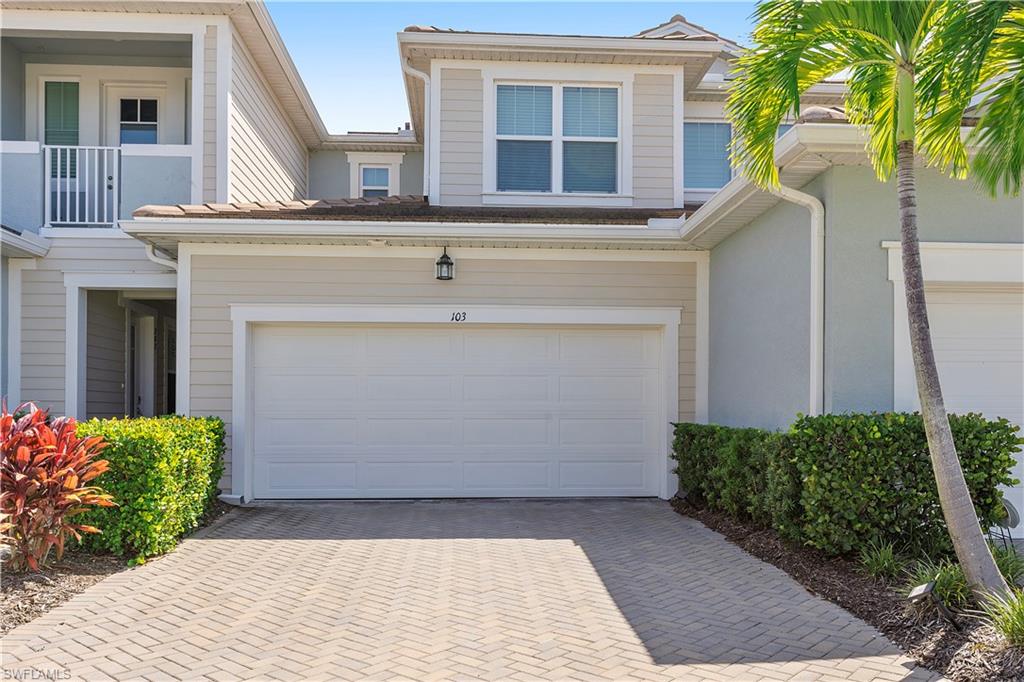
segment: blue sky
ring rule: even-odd
[[[467,30],[608,35],[628,35],[664,22],[677,13],[730,39],[744,43],[751,28],[753,2],[447,2],[299,2],[272,0],[266,4],[330,133],[358,130],[394,130],[409,118],[394,35],[408,25],[423,24]]]

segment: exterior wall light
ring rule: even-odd
[[[448,255],[445,247],[442,255],[437,260],[435,264],[436,268],[436,280],[446,281],[454,279],[454,262]]]

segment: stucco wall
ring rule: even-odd
[[[694,419],[695,399],[696,263],[565,260],[491,260],[459,258],[457,279],[442,283],[432,278],[432,263],[437,254],[429,249],[422,259],[410,258],[320,257],[247,255],[231,256],[197,255],[192,257],[190,410],[193,415],[218,415],[230,425],[232,414],[232,329],[229,305],[248,303],[458,304],[673,307],[683,308],[680,330],[679,417],[685,421]]]
[[[809,216],[806,209],[787,203],[781,203],[713,248],[711,253],[710,270],[710,311],[709,418],[712,423],[779,429],[791,422],[797,412],[807,412],[809,377],[809,310],[810,300],[809,263]],[[816,195],[823,193],[823,182],[815,181],[803,190]]]
[[[120,218],[129,219],[133,211],[141,206],[149,204],[190,204],[191,188],[191,157],[121,156],[121,177]]]
[[[0,154],[0,220],[3,224],[21,231],[27,230],[37,232],[42,224],[44,211],[43,182],[43,152],[33,154],[4,152]]]
[[[826,339],[825,362],[826,408],[835,412],[893,409],[893,304],[892,285],[888,280],[887,255],[880,242],[899,239],[896,191],[894,183],[880,184],[869,167],[840,166],[829,170],[824,176],[828,185],[829,200],[826,209]],[[921,169],[918,181],[918,216],[919,236],[922,241],[987,242],[1024,242],[1024,198],[991,199],[977,190],[971,182],[950,180],[931,170]]]
[[[24,117],[25,109],[25,74],[22,54],[8,41],[0,39],[0,140],[25,140],[25,130]]]

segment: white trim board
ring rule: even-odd
[[[85,340],[87,315],[87,301],[86,294],[88,290],[151,289],[175,289],[175,274],[151,273],[64,272],[65,298],[65,397],[64,414],[83,420],[85,416],[86,376],[86,345]]]
[[[250,362],[253,323],[311,323],[469,325],[553,325],[558,326],[597,325],[657,327],[662,329],[662,365],[664,394],[661,409],[665,431],[661,446],[664,465],[659,472],[658,491],[662,500],[672,496],[673,466],[671,456],[672,429],[669,423],[678,419],[678,341],[681,308],[630,308],[559,306],[491,306],[457,305],[458,312],[465,313],[464,321],[452,322],[453,305],[346,305],[236,304],[229,307],[232,324],[232,437],[231,495],[242,495],[246,501],[254,498],[251,414],[252,406],[252,383]]]
[[[388,196],[396,196],[400,194],[400,181],[401,165],[405,154],[396,152],[346,152],[346,157],[349,164],[349,173],[350,183],[349,194],[350,198],[361,198],[362,177],[361,170],[362,166],[372,167],[387,168],[389,172],[388,181]]]
[[[920,246],[923,275],[927,285],[951,286],[963,290],[974,289],[1020,291],[1024,286],[1024,244],[990,243],[922,242]],[[898,411],[918,410],[917,390],[910,344],[909,323],[905,300],[905,292],[901,260],[902,250],[899,242],[887,241],[881,243],[888,255],[888,278],[893,284],[893,408]]]

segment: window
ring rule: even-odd
[[[787,124],[780,124],[777,131],[777,137],[780,137],[785,134],[788,130],[792,128],[794,124],[789,123]]]
[[[605,87],[500,84],[496,86],[496,102],[495,189],[500,192],[613,193],[618,192],[619,140],[619,88]],[[555,120],[556,107],[561,109],[561,120]]]
[[[563,192],[578,192],[615,193],[617,188],[618,91],[614,88],[564,87],[563,92]]]
[[[360,166],[360,196],[365,198],[384,197],[389,196],[389,167]]]
[[[684,127],[684,183],[686,188],[697,189],[719,189],[731,180],[732,174],[729,158],[729,146],[731,138],[731,127],[728,123],[706,122],[685,122]]]
[[[125,98],[120,100],[120,144],[156,144],[158,140],[157,115],[158,104],[156,99]]]
[[[44,85],[44,134],[43,141],[45,145],[74,146],[79,145],[79,82],[70,82],[46,81]],[[59,154],[55,152],[52,159],[51,177],[76,177],[75,158],[69,153]],[[58,174],[58,158],[60,158],[60,171]]]
[[[497,85],[497,140],[496,157],[497,161],[496,184],[497,191],[522,191],[551,192],[552,167],[552,86],[514,85]]]

